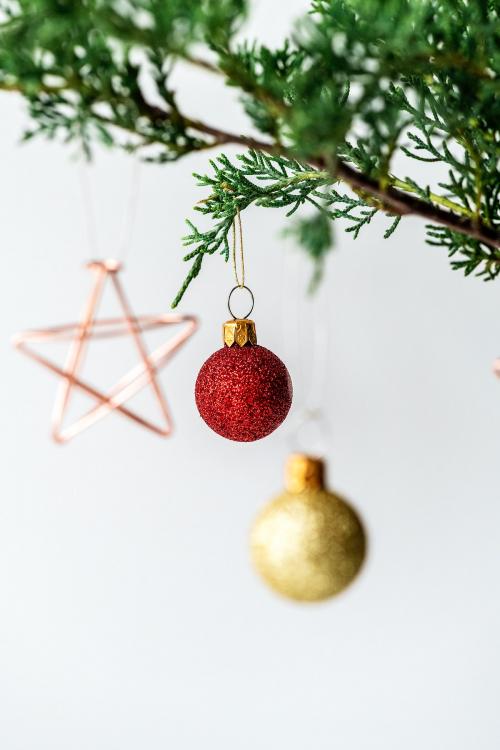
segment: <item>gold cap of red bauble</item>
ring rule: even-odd
[[[234,319],[227,321],[223,324],[223,341],[225,345],[229,347],[236,346],[242,347],[248,345],[253,345],[257,344],[256,330],[254,321],[249,319]]]

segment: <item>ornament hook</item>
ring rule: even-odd
[[[245,285],[238,285],[233,287],[229,294],[228,301],[228,309],[230,314],[234,320],[239,319],[244,319],[248,318],[251,314],[253,310],[254,306],[254,296],[250,288]],[[231,301],[233,293],[237,290],[242,290],[242,289],[246,290],[249,294],[251,299],[251,305],[250,309],[246,315],[242,317],[235,315],[231,307]]]

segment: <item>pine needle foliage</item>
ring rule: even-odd
[[[194,208],[205,216],[203,229],[191,220],[185,241],[190,269],[174,305],[200,271],[205,255],[229,254],[228,238],[235,216],[250,205],[281,209],[290,217],[305,206],[310,211],[294,225],[294,235],[317,264],[317,279],[325,256],[332,245],[332,222],[340,221],[354,238],[365,232],[376,213],[388,215],[386,237],[395,231],[401,218],[412,213],[426,219],[427,242],[447,250],[452,267],[493,280],[500,272],[500,2],[493,0],[312,0],[309,13],[298,21],[280,47],[272,49],[255,41],[242,41],[247,5],[243,0],[29,0],[0,0],[0,89],[21,92],[27,102],[32,123],[25,137],[41,136],[79,142],[89,155],[95,142],[132,151],[161,164],[194,152],[238,143],[245,152],[232,159],[221,153],[196,180],[209,194]],[[257,137],[236,134],[182,113],[170,82],[173,67],[180,59],[214,73],[240,92],[241,104]]]

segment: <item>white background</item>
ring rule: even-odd
[[[10,336],[19,329],[74,321],[88,292],[89,275],[81,266],[90,255],[77,166],[70,149],[40,141],[22,148],[17,142],[26,120],[22,103],[10,95],[0,97],[1,330],[2,347],[0,517],[0,747],[4,750],[268,749],[361,750],[496,750],[500,743],[499,684],[499,438],[500,384],[491,373],[492,360],[500,351],[500,295],[497,286],[451,272],[443,250],[426,246],[422,221],[407,218],[390,241],[382,240],[383,222],[368,229],[356,244],[340,232],[324,286],[328,319],[315,322],[331,329],[327,393],[322,398],[331,429],[328,451],[331,484],[356,503],[370,532],[370,558],[359,581],[343,597],[322,605],[300,607],[274,597],[254,576],[247,559],[247,531],[257,510],[282,487],[282,466],[288,448],[285,427],[260,443],[245,445],[229,443],[210,432],[197,416],[192,393],[198,367],[218,345],[232,273],[219,257],[209,258],[181,308],[201,316],[202,327],[161,375],[178,431],[166,442],[113,414],[63,448],[50,442],[47,429],[57,380],[51,374],[10,349]],[[207,194],[196,186],[190,172],[207,169],[206,153],[167,167],[143,166],[136,229],[123,279],[136,312],[165,312],[185,273],[180,239],[195,202]],[[293,318],[298,305],[284,288],[285,264],[297,265],[297,251],[279,235],[285,221],[280,211],[252,209],[245,216],[248,276],[257,298],[255,314],[260,342],[286,359],[298,387],[295,414],[304,395],[297,353],[285,350],[283,295]],[[89,175],[102,253],[116,253],[133,172],[132,160],[114,153],[99,156]],[[235,130],[247,127],[231,103],[234,93],[220,90],[209,77],[187,70],[178,77],[188,112]],[[247,33],[275,43],[304,4],[298,1],[287,5],[258,3]],[[129,354],[110,343],[90,350],[85,374],[100,385],[109,384]]]

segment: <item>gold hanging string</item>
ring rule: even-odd
[[[239,208],[237,208],[237,212],[234,218],[232,226],[232,262],[236,285],[241,288],[245,286],[245,273],[244,250],[242,224]],[[237,227],[238,223],[238,235],[240,254],[240,262],[241,278],[238,272],[237,261]]]
[[[233,271],[237,288],[245,288],[245,269],[244,246],[242,224],[241,216],[239,207],[236,207],[236,213],[232,223],[232,261]],[[241,275],[238,271],[237,256],[237,244],[239,244],[240,267]],[[197,204],[207,203],[210,199],[210,197],[197,201]],[[230,190],[229,186],[224,186],[224,189]]]

